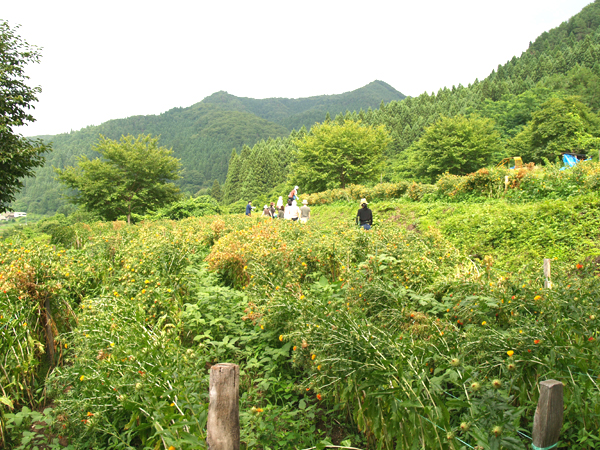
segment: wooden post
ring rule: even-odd
[[[50,366],[54,366],[55,346],[55,342],[52,329],[52,321],[50,301],[49,295],[47,295],[44,301],[43,306],[43,312],[45,322],[46,346],[47,358]]]
[[[563,422],[563,384],[555,380],[540,381],[540,395],[534,418],[532,438],[534,448],[546,449],[554,446],[558,441]]]
[[[212,366],[210,371],[209,392],[209,406],[207,424],[207,445],[209,450],[239,450],[240,444],[239,401],[239,366],[235,364],[224,363]]]
[[[544,288],[550,289],[552,288],[551,277],[551,259],[545,259],[543,260],[544,282]]]
[[[505,176],[505,182],[504,180],[505,188],[504,190],[506,191],[508,187],[509,181],[509,176]]]

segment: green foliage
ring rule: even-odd
[[[420,139],[407,150],[411,153],[410,162],[412,169],[417,176],[423,176],[428,178],[432,181],[444,173],[463,175],[477,170],[488,165],[495,159],[500,159],[503,151],[499,133],[495,130],[493,120],[475,117],[465,117],[460,115],[453,118],[444,117],[426,129]]]
[[[513,150],[526,160],[541,163],[544,159],[553,161],[565,152],[578,153],[585,153],[591,149],[597,150],[600,146],[597,137],[600,132],[596,115],[591,112],[588,107],[575,98],[569,97],[564,99],[552,98],[541,105],[540,109],[533,113],[531,121],[525,129],[515,137],[512,142]]]
[[[139,135],[138,137],[124,136],[118,142],[102,137],[95,148],[103,159],[98,158],[91,160],[84,156],[78,159],[77,167],[72,166],[57,170],[59,180],[68,187],[78,191],[68,199],[73,203],[83,205],[86,210],[96,212],[108,220],[114,220],[120,215],[126,215],[129,223],[132,213],[142,214],[147,211],[155,209],[178,199],[178,189],[170,182],[179,179],[180,161],[172,156],[172,150],[158,146],[158,138],[153,138],[149,135]]]
[[[28,76],[24,74],[27,64],[38,63],[40,58],[40,53],[38,48],[27,43],[16,33],[17,27],[13,29],[4,21],[0,19],[0,90],[2,94],[0,100],[0,187],[0,212],[6,211],[18,192],[24,187],[23,177],[34,175],[34,169],[44,165],[44,154],[51,149],[50,145],[44,145],[41,140],[31,140],[14,131],[13,128],[25,125],[35,120],[29,111],[37,100],[37,94],[42,90],[38,87],[31,87],[27,85]]]
[[[343,125],[333,121],[315,125],[309,134],[294,142],[298,149],[291,173],[292,181],[300,184],[305,191],[320,191],[333,188],[345,188],[347,184],[366,182],[374,180],[381,174],[384,152],[391,140],[384,126],[364,126],[359,122],[345,120]]]
[[[173,203],[165,207],[158,210],[154,213],[148,215],[145,217],[151,220],[164,219],[179,220],[191,217],[201,217],[201,216],[217,214],[221,213],[221,209],[217,201],[211,196],[200,196],[195,198],[191,198]]]
[[[586,373],[595,374],[598,349],[597,255],[598,199],[593,195],[517,204],[493,199],[482,204],[433,202],[430,193],[427,201],[372,201],[377,226],[367,232],[349,224],[358,204],[348,203],[313,207],[312,218],[306,225],[235,215],[149,222],[127,227],[121,222],[68,224],[75,236],[70,250],[4,243],[0,268],[6,298],[1,310],[10,312],[0,324],[6,351],[18,341],[26,356],[10,355],[4,370],[26,388],[3,381],[7,394],[0,402],[6,442],[11,446],[41,445],[60,433],[76,448],[202,448],[205,436],[208,366],[217,362],[235,362],[241,365],[240,404],[243,448],[324,447],[323,442],[367,448],[428,448],[458,445],[452,436],[485,448],[521,448],[528,444],[517,431],[530,432],[537,398],[537,380],[549,377],[565,381],[565,424],[560,440],[571,448],[583,450],[599,429],[598,391]],[[46,345],[37,299],[49,294],[59,326],[60,359],[46,386],[53,398],[53,410],[44,415],[41,433],[31,434],[32,410],[43,401],[44,355],[36,350]],[[541,259],[553,258],[553,290],[541,289]],[[483,174],[469,182],[482,187],[488,182]],[[8,321],[27,319],[27,326],[18,328]],[[363,195],[355,185],[351,195]]]

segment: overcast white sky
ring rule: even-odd
[[[158,114],[174,107],[192,105],[220,89],[236,96],[258,98],[281,97],[297,98],[326,94],[337,94],[357,89],[376,79],[385,81],[404,94],[413,96],[484,78],[499,64],[521,54],[536,37],[578,13],[590,0],[421,0],[379,0],[363,1],[313,0],[297,1],[117,0],[18,0],[1,4],[0,17],[12,26],[20,24],[19,34],[30,43],[43,48],[41,63],[27,69],[31,84],[43,87],[34,114],[37,121],[20,131],[25,135],[56,134],[134,115]]]

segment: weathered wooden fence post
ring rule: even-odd
[[[210,371],[209,392],[209,406],[207,424],[207,444],[209,450],[239,450],[240,444],[239,401],[239,366],[235,364],[224,363],[212,366]]]
[[[550,289],[552,288],[551,275],[551,259],[546,258],[543,260],[544,282],[544,288]]]
[[[563,422],[563,384],[555,380],[540,381],[540,395],[534,418],[532,437],[534,449],[545,450],[555,448],[558,441]]]

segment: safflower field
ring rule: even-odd
[[[76,223],[41,235],[15,235],[0,242],[0,445],[6,448],[137,449],[189,449],[205,447],[209,367],[220,361],[240,364],[240,414],[242,449],[324,448],[328,445],[364,449],[529,449],[539,381],[554,379],[564,382],[564,423],[558,448],[589,449],[600,447],[599,259],[600,200],[594,192],[575,195],[517,201],[491,197],[475,202],[434,200],[415,202],[409,198],[383,199],[371,205],[377,222],[370,232],[353,226],[356,203],[340,200],[312,208],[312,218],[306,225],[234,214],[172,220],[145,221],[129,227],[123,222]],[[552,260],[552,288],[544,288],[543,258]]]

